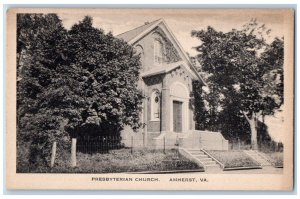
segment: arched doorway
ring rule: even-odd
[[[189,107],[189,93],[188,89],[183,83],[179,82],[175,82],[171,85],[170,90],[170,131],[172,131],[178,133],[184,132],[188,130],[189,128]]]

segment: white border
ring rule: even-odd
[[[206,194],[205,198],[215,198],[220,197],[233,199],[242,197],[239,195],[242,194],[244,198],[253,198],[253,196],[245,194],[248,194],[262,195],[255,198],[265,198],[264,195],[272,193],[272,199],[282,198],[284,194],[284,198],[294,198],[298,197],[296,191],[292,193],[280,192],[228,192],[220,191],[222,192],[209,191],[207,192],[201,191],[196,192],[155,192],[155,194],[177,194],[172,196],[173,199],[178,198],[183,194],[189,194],[189,198],[199,198],[196,194]],[[221,7],[237,7],[229,4],[239,4],[238,7],[242,7],[250,3],[257,5],[249,5],[249,7],[266,7],[264,4],[273,4],[275,0],[263,0],[241,1],[233,0],[225,2],[221,0],[209,0],[210,7],[217,3],[224,5]],[[40,198],[40,196],[31,196],[31,194],[65,194],[60,196],[55,196],[58,198],[67,198],[66,194],[87,194],[87,192],[81,191],[80,192],[68,191],[28,191],[18,191],[13,194],[28,194],[21,198]],[[169,3],[176,4],[190,4],[203,3],[195,0],[188,0],[182,1],[174,0],[170,1],[162,0],[141,1],[135,0],[127,0],[126,3],[131,4],[165,4]],[[4,126],[5,101],[4,94],[5,79],[1,78],[0,83],[1,90],[0,91],[0,97],[4,100],[0,104],[1,115],[0,116],[0,125],[3,132],[1,131],[4,134],[5,127]],[[137,194],[154,194],[153,192],[139,192],[135,191],[127,192],[101,192],[88,192],[90,194],[119,194],[123,198],[141,198]],[[39,8],[41,4],[53,7],[57,4],[66,3],[59,0],[47,0],[43,1],[37,0],[27,0],[25,6],[28,7],[35,7],[38,5],[28,5],[31,4],[39,4]],[[0,28],[3,30],[4,28],[5,13],[6,11],[3,6],[5,4],[20,4],[24,5],[24,1],[20,0],[3,0],[1,3],[1,13]],[[275,3],[284,4],[286,5],[268,5],[267,7],[273,7],[277,8],[283,6],[288,6],[285,4],[297,4],[297,0],[277,0]],[[3,45],[0,51],[3,65],[5,65],[4,53],[5,43],[4,32],[5,31],[1,31],[0,42]],[[8,194],[13,192],[6,192],[3,182],[4,178],[3,171],[1,168],[1,175],[2,195],[3,191]],[[121,0],[110,0],[107,4],[122,4],[125,2]],[[296,94],[299,93],[299,89],[297,79],[300,70],[298,69],[296,74]],[[99,1],[93,0],[85,0],[84,4],[94,4],[99,3]],[[5,77],[5,68],[0,66],[0,70],[2,77]],[[3,168],[3,155],[5,151],[4,149],[1,154],[1,158],[0,167]],[[7,195],[3,198],[18,198],[18,196],[11,195]],[[73,0],[72,4],[79,4],[84,2],[78,0]],[[81,195],[71,195],[72,199],[81,198]],[[296,29],[299,22],[299,15],[296,15]],[[295,59],[299,57],[299,52],[296,47],[296,54]],[[299,189],[299,184],[296,180],[295,190]],[[3,149],[5,139],[1,139],[2,150]],[[300,122],[298,117],[296,117],[295,124]],[[299,153],[296,153],[296,160],[299,159]],[[51,198],[54,196],[49,195],[42,197]],[[299,110],[299,109],[296,105],[296,116]],[[295,179],[298,179],[298,174],[295,172]],[[154,197],[150,195],[142,197],[146,198]],[[88,196],[92,198],[99,198],[99,196]],[[299,46],[299,39],[295,45]],[[299,143],[299,136],[297,136],[297,143]],[[135,196],[125,195],[130,194],[136,194]],[[105,196],[105,198],[111,198],[111,196]],[[240,194],[238,195],[232,196],[232,194]],[[156,196],[155,196],[155,198],[161,198]],[[192,193],[195,196],[191,196]],[[208,197],[207,194],[211,194]],[[206,3],[207,1],[202,2]],[[295,7],[298,8],[298,5]],[[295,147],[297,147],[296,143]]]

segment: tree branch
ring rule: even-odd
[[[250,122],[250,120],[246,113],[247,112],[241,111],[245,117],[248,122]]]

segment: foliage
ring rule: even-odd
[[[191,103],[189,103],[193,105],[195,124],[196,122],[196,127],[194,127],[198,130],[203,130],[207,129],[208,125],[206,124],[209,123],[205,120],[207,120],[207,116],[208,114],[205,108],[205,104],[204,103],[202,94],[203,94],[201,85],[199,81],[194,81],[192,82],[193,90],[192,95],[193,95]]]
[[[164,54],[165,52],[164,58],[167,63],[172,63],[177,62],[181,60],[181,58],[178,53],[178,52],[175,48],[172,42],[170,42],[170,41],[163,30],[159,27],[155,29],[155,31],[164,41]]]
[[[76,80],[80,91],[78,96],[82,97],[85,109],[81,113],[82,125],[91,124],[100,125],[100,131],[106,131],[112,133],[120,132],[124,125],[129,125],[135,130],[140,127],[139,118],[139,113],[141,106],[142,93],[137,88],[137,83],[139,79],[139,71],[140,67],[139,56],[134,54],[134,48],[123,41],[113,37],[111,33],[104,34],[102,30],[92,27],[92,19],[86,16],[82,21],[74,25],[68,33],[68,38],[66,43],[65,52],[69,63],[73,71],[76,71]],[[67,126],[71,129],[77,128],[77,124],[70,124]]]
[[[22,142],[30,141],[30,150],[29,159],[30,163],[35,163],[38,156],[45,162],[49,161],[49,156],[51,145],[53,141],[63,140],[63,137],[67,136],[61,127],[63,119],[58,101],[60,96],[54,97],[55,93],[62,93],[60,86],[54,82],[58,80],[59,74],[57,68],[59,68],[63,59],[59,51],[62,39],[66,33],[59,18],[54,14],[18,14],[17,31],[17,55],[18,61],[17,66],[19,70],[18,77],[17,97],[18,119],[18,144],[22,144]]]
[[[61,20],[54,14],[19,14],[18,19],[17,35],[18,77],[17,101],[18,107],[18,140],[21,145],[23,141],[30,142],[30,160],[35,163],[38,156],[48,162],[51,146],[54,141],[63,142],[69,139],[69,135],[76,136],[83,127],[88,130],[87,126],[96,126],[100,128],[100,132],[117,133],[126,125],[130,125],[134,130],[140,127],[138,115],[142,97],[141,92],[136,88],[139,74],[139,56],[134,55],[133,47],[124,42],[113,37],[111,33],[105,34],[102,30],[92,27],[92,21],[91,17],[86,17],[68,31],[63,28]]]
[[[204,98],[209,102],[210,108],[210,117],[215,118],[215,125],[225,133],[227,137],[232,137],[238,129],[247,133],[247,129],[251,129],[251,135],[254,136],[257,126],[258,117],[271,114],[283,104],[283,40],[277,38],[270,44],[266,43],[264,37],[271,32],[263,25],[259,26],[255,19],[245,25],[243,29],[239,30],[234,29],[225,33],[216,30],[209,26],[207,30],[193,31],[191,35],[201,40],[201,45],[196,48],[199,53],[197,58],[201,65],[203,71],[207,73],[207,80],[209,88],[209,94]]]

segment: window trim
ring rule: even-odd
[[[154,40],[153,49],[153,54],[154,64],[157,65],[162,65],[164,60],[163,61],[164,57],[164,46],[163,42],[159,39],[155,38]],[[160,47],[160,51],[162,52],[160,52],[161,56],[159,57],[157,53],[158,47]],[[161,58],[161,62],[160,62],[157,60],[157,56],[160,60]],[[158,46],[155,45],[160,45]]]
[[[151,116],[150,118],[151,120],[149,121],[160,121],[161,115],[161,106],[160,108],[161,99],[160,94],[158,90],[154,90],[151,95],[151,113],[150,111]],[[157,96],[158,98],[159,99],[157,103],[158,103],[158,113],[159,117],[158,118],[154,116],[155,112],[155,107],[156,109],[155,102],[156,104],[155,99]]]

